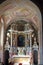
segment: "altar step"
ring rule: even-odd
[[[16,63],[13,65],[32,65],[34,64],[26,63]]]

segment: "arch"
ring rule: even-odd
[[[14,20],[14,22],[18,20],[24,20],[28,22],[31,21],[32,25],[34,26],[35,25],[35,28],[39,29],[38,30],[39,43],[40,49],[39,48],[40,52],[40,63],[42,64],[43,63],[42,60],[42,20],[41,13],[38,7],[33,3],[29,0],[8,0],[6,1],[0,5],[0,21],[2,22],[3,19],[4,24],[3,24],[5,28],[4,27],[4,32],[7,28],[8,24],[13,22]],[[2,17],[2,21],[1,19]],[[2,34],[1,33],[1,35],[2,35]],[[2,42],[3,44],[3,41]],[[40,45],[40,43],[41,43],[41,44]],[[3,47],[3,46],[2,45],[2,47]],[[34,24],[33,24],[33,23],[34,23]]]
[[[34,27],[34,29],[38,30],[38,28],[35,23],[34,24],[32,20],[20,19],[13,20],[15,19],[11,20],[8,24],[8,26],[7,24],[5,29],[6,31],[10,24],[11,25],[13,23],[19,22],[18,23],[20,22],[18,21],[23,21],[21,22],[26,24],[27,23],[32,26]]]
[[[27,20],[32,19],[36,25],[41,23],[39,23],[41,21],[41,14],[39,8],[33,3],[31,1],[28,1],[28,0],[27,1],[26,0],[25,1],[23,0],[22,2],[21,0],[18,1],[17,0],[14,1],[15,0],[11,1],[10,0],[9,1],[8,0],[3,3],[0,7],[2,7],[0,8],[1,9],[0,12],[1,14],[0,15],[2,15],[4,19],[7,19],[3,21],[8,21],[4,23],[8,24],[12,19],[16,19],[17,18],[18,19],[19,16],[19,20],[20,18],[26,18]],[[22,3],[23,5],[21,5]],[[19,5],[18,5],[19,2]],[[7,5],[7,4],[9,4]],[[20,3],[21,3],[21,4]],[[24,4],[23,4],[24,3]],[[5,5],[6,5],[6,6]],[[19,5],[20,5],[20,6]],[[2,8],[2,9],[1,8]],[[2,12],[2,13],[1,12]],[[39,22],[38,21],[39,21]],[[37,22],[37,23],[36,23]]]

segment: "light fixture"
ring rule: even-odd
[[[9,31],[7,34],[8,37],[10,37]]]
[[[32,37],[34,37],[34,33],[33,32]]]

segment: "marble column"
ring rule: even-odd
[[[25,32],[25,46],[27,46],[27,34]]]
[[[39,27],[38,34],[39,44],[39,48],[40,60],[40,65],[43,65],[43,48],[42,37],[42,18],[41,21],[39,23]]]
[[[0,50],[1,54],[1,62],[3,62],[3,50],[4,38],[4,22],[2,18],[1,20],[1,52]]]
[[[12,26],[11,28],[11,49],[12,47]]]
[[[31,31],[30,34],[30,50],[32,50],[32,42]]]
[[[38,58],[38,64],[40,64],[40,31],[38,31],[38,37],[39,47]]]
[[[27,33],[25,33],[25,47],[27,43]],[[25,31],[27,31],[27,24],[25,24]]]
[[[38,32],[38,36],[39,42],[39,56],[40,54],[39,62],[40,60],[39,64],[43,64],[43,55],[42,53],[43,49],[42,40],[42,33],[41,28]]]
[[[17,33],[15,33],[15,44],[17,48]]]

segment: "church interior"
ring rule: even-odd
[[[5,65],[35,65],[42,64],[43,63],[42,58],[43,60],[42,55],[42,18],[40,10],[33,2],[29,0],[24,0],[26,1],[22,0],[23,1],[19,0],[7,0],[1,4],[0,7],[0,62],[1,62]]]

